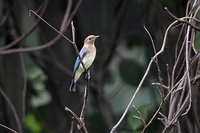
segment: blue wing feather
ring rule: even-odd
[[[77,57],[75,63],[73,72],[74,71],[75,72],[78,67],[80,63],[81,62],[79,57]],[[79,53],[82,59],[83,59],[84,54],[85,55],[87,48],[83,47],[80,52],[81,53]]]
[[[74,91],[75,93],[76,89],[76,83],[74,82],[74,78],[76,71],[79,66],[79,65],[81,62],[79,57],[77,57],[75,63],[73,73],[73,77],[72,82],[70,86],[70,91]],[[82,57],[82,60],[85,55],[87,48],[83,47],[80,52],[80,54],[79,52],[81,59]]]

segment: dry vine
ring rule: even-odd
[[[199,75],[199,69],[192,73],[195,69],[195,63],[197,63],[199,57],[199,53],[196,52],[195,48],[195,31],[199,31],[200,29],[195,23],[200,22],[197,18],[197,14],[200,8],[198,5],[199,1],[195,1],[191,9],[186,11],[186,16],[181,18],[176,17],[165,8],[169,15],[170,15],[176,20],[168,26],[164,36],[162,45],[161,49],[157,52],[155,54],[150,61],[147,68],[145,73],[132,97],[123,114],[120,119],[110,132],[110,133],[114,133],[115,130],[122,122],[133,102],[142,85],[148,74],[152,65],[153,61],[155,61],[159,73],[159,66],[157,63],[157,58],[165,49],[166,43],[169,38],[168,37],[169,32],[171,29],[178,28],[181,24],[182,26],[180,31],[178,40],[177,40],[175,57],[174,66],[171,72],[167,71],[168,79],[168,85],[164,85],[161,81],[158,83],[152,83],[153,85],[157,85],[161,91],[160,91],[163,98],[157,110],[152,117],[149,122],[144,124],[143,133],[146,128],[150,125],[157,115],[160,114],[161,118],[159,118],[162,122],[164,124],[163,133],[168,132],[174,132],[176,131],[181,132],[181,129],[179,121],[180,117],[187,114],[191,108],[192,100],[192,94],[193,96],[192,90],[197,89],[193,87],[194,83],[192,79],[198,79]],[[169,102],[167,114],[161,113],[161,110],[165,102]],[[187,10],[193,4],[188,1]],[[192,51],[195,51],[196,55],[192,57]],[[179,52],[178,50],[178,45],[182,44]],[[154,48],[154,44],[152,40],[151,35],[150,37]],[[161,90],[167,90],[167,93],[165,93]],[[141,119],[143,123],[142,116],[138,118]],[[198,80],[195,80],[197,85]],[[185,39],[181,40],[181,37]],[[148,31],[146,32],[150,35]],[[181,67],[179,66],[181,63]],[[154,50],[155,52],[155,47]]]

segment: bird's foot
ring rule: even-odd
[[[90,70],[87,70],[87,72],[85,76],[86,79],[90,79]]]

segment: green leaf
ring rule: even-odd
[[[28,113],[26,116],[26,125],[28,128],[30,130],[34,133],[40,133],[42,131],[42,127],[39,121],[38,121],[33,113]]]

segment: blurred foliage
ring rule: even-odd
[[[121,78],[127,82],[128,83],[134,86],[137,86],[140,81],[140,79],[141,79],[143,75],[143,71],[142,67],[138,64],[131,60],[123,60],[120,64],[119,71],[120,69]],[[132,68],[134,67],[134,69],[130,69]],[[131,71],[126,71],[129,70]]]
[[[40,133],[42,131],[42,127],[40,122],[36,119],[36,116],[32,113],[27,113],[26,116],[26,121],[25,119],[26,124],[26,128],[30,130],[30,132],[35,133]]]
[[[198,31],[196,31],[196,32],[195,45],[194,43],[195,47],[194,45],[196,51],[198,52],[200,49],[200,32]],[[198,11],[197,16],[198,20],[200,17],[200,13]],[[197,24],[198,28],[200,25],[198,22]]]
[[[39,69],[37,67],[33,67],[27,71],[28,73],[27,72],[28,79],[32,82],[32,86],[35,92],[37,92],[37,95],[32,95],[31,99],[30,97],[30,102],[32,106],[37,107],[38,107],[49,104],[51,101],[51,97],[49,93],[45,88],[45,82],[47,78],[43,72]]]
[[[196,38],[195,49],[197,52],[200,51],[200,32],[196,32],[196,36],[195,40]]]

